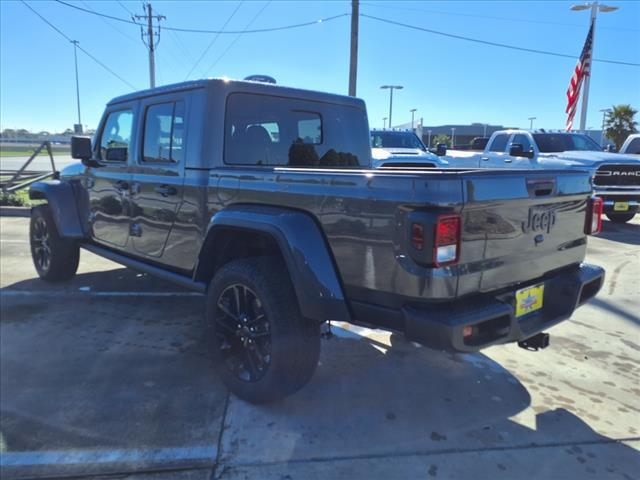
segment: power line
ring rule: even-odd
[[[239,39],[242,35],[253,23],[263,12],[269,5],[272,1],[270,0],[265,3],[265,4],[257,13],[247,24],[243,32],[239,33],[237,37],[231,42],[223,52],[205,72],[205,76],[211,71],[233,46]]]
[[[133,17],[133,12],[126,7],[120,0],[116,0],[119,5],[131,16]]]
[[[77,44],[77,48],[87,55],[90,58],[107,71],[120,80],[128,86],[133,90],[137,90],[137,88],[130,83],[112,70],[82,47]],[[20,1],[36,15],[53,29],[68,41],[73,43],[73,40],[64,33],[23,0]]]
[[[473,38],[429,29],[391,20],[381,18],[365,14],[360,14],[360,16],[381,22],[438,35],[481,44],[509,49],[553,56],[566,58],[577,59],[578,57],[571,55],[516,46]],[[612,60],[598,59],[591,60],[597,62],[631,66],[640,67],[640,63],[625,62]]]
[[[220,32],[213,37],[213,38],[206,48],[202,53],[198,59],[194,64],[185,77],[185,81],[200,63],[206,55],[210,49],[220,36]],[[227,25],[231,20],[240,8],[244,2],[243,0],[238,3],[235,9],[227,19],[223,25],[221,30],[224,30]]]
[[[348,12],[341,14],[306,22],[295,24],[276,27],[248,30],[238,30],[232,31],[216,30],[194,29],[183,28],[163,26],[163,30],[168,30],[178,32],[194,33],[213,34],[245,34],[262,33],[278,31],[298,28],[327,22],[350,15]],[[54,0],[59,4],[79,10],[89,14],[101,16],[125,23],[133,24],[140,26],[141,24],[134,21],[108,15],[93,11],[59,0]]]
[[[111,28],[119,33],[128,39],[136,44],[139,42],[134,38],[103,18],[101,16],[100,20]],[[85,1],[81,0],[80,1],[86,8],[95,12]]]
[[[448,12],[433,10],[427,10],[418,8],[390,5],[384,5],[376,3],[360,2],[360,4],[369,7],[409,11],[442,15],[459,16],[505,21],[512,22],[517,22],[554,25],[559,26],[566,26],[584,28],[584,25],[578,24],[555,22],[541,20],[518,18],[510,18],[504,17],[483,15],[455,12]],[[609,27],[599,26],[598,29],[607,29],[619,31],[623,30],[636,32],[640,31],[639,29],[620,27]]]

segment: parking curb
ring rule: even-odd
[[[20,207],[0,206],[0,217],[30,217],[31,207]]]

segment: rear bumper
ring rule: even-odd
[[[611,187],[595,186],[594,190],[594,194],[604,200],[604,213],[615,212],[614,206],[616,202],[626,202],[628,205],[628,212],[637,212],[640,206],[640,187]],[[625,213],[625,211],[619,212],[617,213]]]
[[[546,284],[542,310],[519,319],[515,317],[515,289],[495,296],[453,303],[433,305],[426,308],[407,307],[403,309],[405,333],[408,339],[432,348],[454,351],[471,352],[493,345],[524,340],[570,317],[575,309],[595,296],[604,283],[604,270],[599,266],[583,264],[541,280],[518,286],[518,289],[542,283]],[[463,326],[474,326],[474,335],[466,339],[463,336]]]

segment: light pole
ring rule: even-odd
[[[453,150],[454,146],[455,132],[456,128],[454,127],[452,127],[451,130],[451,147]]]
[[[487,135],[487,130],[488,124],[484,124],[484,130],[483,137],[486,137]]]
[[[383,117],[383,129],[387,127],[386,126],[387,117]]]
[[[604,146],[604,132],[606,117],[611,111],[611,109],[606,108],[608,109],[602,109],[599,111],[603,113],[602,121],[601,134],[600,146]]]
[[[393,94],[393,90],[396,89],[398,90],[403,89],[403,86],[395,85],[384,85],[379,88],[384,89],[389,89],[390,91],[389,115],[388,119],[389,121],[388,126],[389,124],[389,128],[391,128],[392,122],[392,116]]]
[[[605,13],[614,11],[618,9],[618,7],[608,6],[603,4],[599,4],[598,1],[593,1],[595,2],[571,6],[571,11],[579,11],[591,9],[591,24],[593,24],[593,28],[591,36],[591,54],[589,60],[589,70],[582,87],[583,91],[582,105],[580,121],[580,130],[584,133],[586,122],[591,72],[593,68],[593,59],[592,61],[595,39],[596,21],[597,13],[600,12]]]
[[[76,88],[77,106],[78,122],[76,126],[74,126],[74,133],[78,134],[82,134],[81,112],[80,109],[79,84],[78,68],[77,59],[77,46],[79,42],[76,40],[71,40],[71,42],[74,46],[74,56],[75,68]]]
[[[426,131],[428,132],[428,143],[427,147],[430,148],[431,146],[431,135],[432,131],[430,130]]]
[[[530,122],[530,130],[533,130],[533,121],[537,119],[537,117],[528,117],[528,119]]]
[[[417,110],[418,109],[414,109],[416,108],[410,110],[412,116],[411,119],[411,128],[413,131],[414,127],[414,115]]]

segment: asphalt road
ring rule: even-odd
[[[26,156],[12,157],[4,156],[0,158],[0,171],[18,171],[30,157]],[[27,170],[32,171],[51,171],[51,162],[49,156],[38,156],[31,162]],[[54,162],[58,171],[71,164],[79,162],[78,160],[74,159],[69,155],[54,155]]]
[[[590,240],[587,260],[607,268],[606,284],[596,299],[576,312],[572,319],[550,330],[551,346],[542,352],[527,352],[513,345],[493,347],[479,354],[452,355],[417,347],[396,335],[341,325],[333,328],[337,336],[323,341],[321,361],[312,382],[297,394],[278,404],[255,407],[226,394],[208,360],[202,333],[203,298],[83,252],[78,276],[66,284],[50,285],[36,279],[27,244],[27,218],[0,218],[0,476],[7,479],[75,475],[87,477],[114,473],[120,478],[153,479],[393,479],[397,478],[516,479],[635,479],[640,469],[640,219],[624,226],[605,222],[603,235]]]

